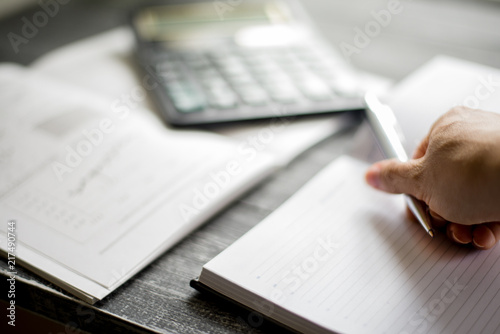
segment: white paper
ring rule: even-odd
[[[0,113],[0,210],[2,218],[17,220],[17,258],[23,263],[62,286],[93,297],[92,301],[102,298],[159,254],[174,244],[230,201],[276,169],[275,159],[264,153],[249,155],[239,151],[236,142],[210,133],[168,130],[163,128],[142,113],[118,112],[111,108],[107,100],[65,86],[20,67],[5,65],[0,67],[0,103],[6,107]],[[6,235],[7,221],[0,225],[0,249],[7,251]]]
[[[365,184],[363,176],[368,164],[343,156],[326,168],[269,217],[206,265],[200,277],[201,282],[210,282],[209,286],[301,332],[380,333],[464,333],[495,332],[500,329],[500,247],[487,251],[478,251],[454,245],[441,235],[432,240],[418,224],[409,221],[405,218],[403,197],[375,191]]]
[[[387,102],[393,110],[398,121],[403,138],[403,143],[408,155],[412,156],[417,146],[429,131],[433,123],[442,115],[453,107],[462,105],[477,109],[500,113],[500,70],[470,62],[446,56],[437,56],[411,74],[396,86],[386,98]],[[353,141],[351,155],[365,161],[373,162],[384,158],[376,142],[376,138],[369,128],[369,124],[365,121],[358,131]]]
[[[435,121],[443,114],[455,106],[465,106],[475,109],[481,109],[500,113],[500,70],[482,65],[446,56],[438,56],[433,59],[411,74],[395,87],[387,101],[394,111],[406,139],[404,145],[407,152],[410,157],[420,142],[426,135]]]

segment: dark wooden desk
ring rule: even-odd
[[[198,293],[189,286],[189,281],[199,274],[202,265],[212,258],[274,210],[325,165],[347,150],[355,128],[328,139],[301,155],[287,168],[279,172],[229,207],[130,280],[109,297],[93,306],[80,302],[49,283],[19,268],[16,286],[16,304],[29,311],[20,310],[17,318],[18,332],[56,333],[101,332],[219,333],[244,332],[248,333],[275,332],[276,327],[250,326],[247,313],[237,311],[231,306]],[[437,54],[442,53],[475,61],[500,68],[500,6],[491,2],[447,0],[431,1],[415,0],[410,3],[402,1],[404,8],[361,52],[351,57],[352,64],[356,67],[398,80]],[[124,23],[128,10],[134,1],[73,1],[61,7],[60,11],[18,54],[14,53],[6,38],[0,43],[0,60],[27,64],[44,53],[70,41],[97,33]],[[373,19],[371,12],[387,8],[387,2],[362,0],[353,1],[309,0],[303,2],[332,44],[338,46],[343,42],[353,43],[355,26],[362,28]],[[0,35],[5,37],[9,31],[19,31],[23,16],[31,17],[39,8],[35,8],[0,21]],[[6,260],[1,260],[0,265],[2,280],[2,299],[6,301]],[[259,325],[259,319],[252,316],[250,323]],[[52,325],[45,317],[59,323]],[[34,312],[41,316],[35,317],[29,312]]]

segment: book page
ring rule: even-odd
[[[236,144],[225,138],[204,132],[177,131],[164,129],[141,114],[116,112],[106,100],[74,90],[18,67],[5,65],[0,68],[0,103],[6,107],[0,113],[0,211],[4,223],[0,224],[0,248],[6,251],[7,220],[17,220],[17,258],[31,268],[35,268],[62,283],[100,298],[147,264],[152,258],[168,248],[243,191],[263,178],[275,168],[273,159],[265,154],[254,156],[238,155]]]
[[[248,233],[203,267],[200,281],[240,302],[301,332],[384,333],[464,333],[495,332],[500,329],[500,248],[496,247],[489,251],[479,251],[454,245],[441,235],[431,239],[419,225],[406,219],[404,197],[377,192],[366,185],[363,176],[368,164],[349,157],[341,157],[321,172],[281,207]]]

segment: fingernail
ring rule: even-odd
[[[476,248],[483,249],[485,248],[485,245],[484,245],[476,240],[477,239],[473,239],[473,243]]]
[[[475,247],[479,249],[488,249],[492,247],[496,242],[495,236],[494,235],[492,231],[487,227],[483,225],[480,225],[475,228],[472,242]]]
[[[469,241],[467,241],[462,238],[462,239],[457,236],[453,230],[450,231],[452,237],[456,242],[464,245],[469,243]]]
[[[375,188],[380,189],[381,189],[380,176],[381,170],[378,164],[374,164],[367,170],[366,175],[366,180],[369,185]]]

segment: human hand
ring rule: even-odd
[[[401,162],[395,159],[386,160],[373,164],[366,174],[366,179],[369,184],[377,189],[391,193],[404,193],[412,195],[427,204],[432,218],[433,227],[444,229],[451,240],[461,244],[471,244],[479,249],[487,249],[493,247],[500,238],[500,114],[460,107],[456,107],[445,114],[435,122],[426,138],[421,142],[412,159],[406,162]]]

